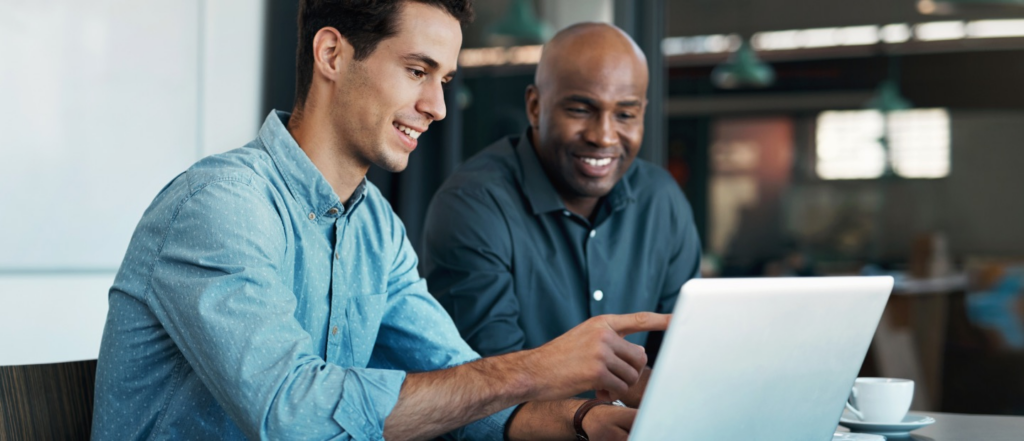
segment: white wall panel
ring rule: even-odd
[[[195,1],[51,0],[24,2],[4,0],[0,6],[0,152],[0,268],[7,270],[115,269],[119,264],[134,226],[157,191],[197,158],[199,3]]]
[[[266,115],[260,110],[262,97],[263,57],[265,42],[265,2],[249,0],[208,0],[204,2],[202,61],[202,119],[200,129],[202,133],[202,156],[218,153],[240,147],[253,140]]]
[[[265,2],[243,0],[135,1],[127,0],[0,0],[0,365],[48,363],[96,358],[107,308],[107,293],[140,216],[161,187],[201,157],[238,147],[253,139],[264,115],[260,113]]]
[[[32,275],[0,277],[0,366],[53,363],[93,359],[97,357],[107,310],[107,293],[114,278],[114,273],[76,274],[42,276]]]

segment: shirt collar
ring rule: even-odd
[[[523,189],[530,204],[534,215],[548,212],[566,210],[563,202],[543,169],[534,149],[530,135],[531,129],[527,128],[524,134],[518,137],[509,137],[509,141],[515,149],[522,169],[522,175]]]
[[[259,140],[274,162],[293,197],[305,206],[311,215],[335,217],[352,209],[365,197],[366,180],[365,176],[347,203],[342,203],[331,186],[287,130],[286,125],[291,115],[287,112],[272,110],[259,131]]]
[[[531,129],[527,128],[524,134],[518,137],[509,137],[508,140],[515,149],[522,169],[522,175],[523,189],[529,202],[534,215],[555,211],[565,211],[564,203],[546,174],[535,151],[530,134]],[[629,169],[602,202],[610,205],[612,211],[619,211],[636,200],[629,182],[631,175],[635,173],[636,167],[631,165]]]

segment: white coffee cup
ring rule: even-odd
[[[906,379],[860,377],[855,380],[850,397],[846,404],[847,409],[862,421],[876,423],[896,423],[901,422],[908,412],[913,398],[914,382]]]

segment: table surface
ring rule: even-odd
[[[937,441],[1024,441],[1024,416],[1011,416],[977,415],[931,412],[924,412],[910,411],[916,415],[926,415],[934,418],[936,423],[911,432],[909,438],[897,438],[889,437],[890,440]],[[838,432],[849,432],[845,427],[840,426]]]

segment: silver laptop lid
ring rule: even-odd
[[[629,439],[633,440],[822,440],[831,440],[852,385],[858,373],[893,286],[892,277],[833,277],[817,278],[699,279],[688,282],[682,289]]]

